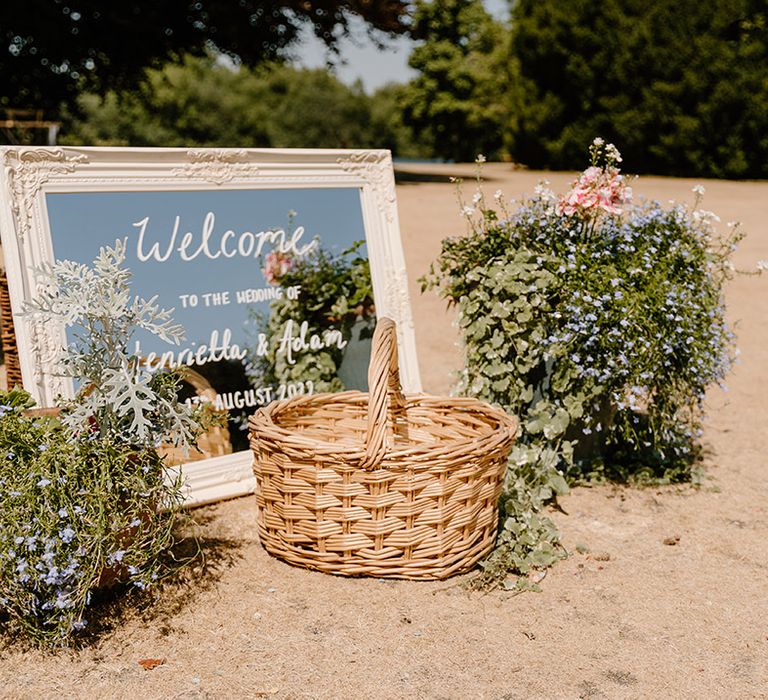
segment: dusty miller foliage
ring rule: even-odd
[[[153,448],[162,442],[169,442],[187,449],[193,440],[197,426],[190,410],[177,402],[177,377],[167,372],[155,372],[130,351],[136,332],[143,329],[169,343],[178,345],[184,337],[184,329],[172,320],[172,310],[159,308],[156,296],[148,300],[131,294],[130,285],[132,274],[124,265],[127,242],[118,240],[113,247],[102,247],[92,266],[65,260],[37,269],[37,296],[26,305],[25,313],[45,322],[60,323],[70,329],[73,340],[67,348],[63,348],[56,364],[60,373],[79,382],[81,387],[75,400],[63,402],[62,422],[76,433],[98,432],[99,436],[140,447]]]
[[[71,345],[61,349],[57,370],[80,383],[75,399],[59,401],[60,416],[43,416],[26,411],[32,403],[28,394],[20,389],[0,393],[0,624],[12,635],[46,647],[70,645],[74,637],[88,628],[93,592],[121,583],[144,591],[158,581],[169,569],[166,555],[174,540],[173,529],[183,501],[181,472],[168,470],[157,446],[173,442],[186,448],[200,429],[194,412],[177,400],[178,377],[169,371],[152,371],[130,349],[135,333],[141,329],[172,343],[181,342],[183,330],[171,320],[170,311],[130,293],[130,272],[124,267],[126,243],[118,241],[113,248],[103,248],[91,267],[65,260],[39,270],[36,300],[27,304],[26,313],[43,323],[54,323],[71,329]]]
[[[435,287],[456,309],[466,357],[458,391],[495,403],[521,419],[521,429],[506,472],[501,507],[501,526],[496,548],[485,564],[481,584],[500,583],[511,572],[523,575],[549,565],[565,554],[556,528],[544,511],[545,505],[568,491],[569,484],[599,480],[664,483],[696,479],[701,417],[705,388],[724,379],[734,357],[733,337],[726,324],[722,289],[733,268],[728,259],[741,236],[735,226],[720,240],[714,234],[715,215],[700,208],[700,190],[691,208],[676,204],[667,209],[655,202],[628,203],[631,193],[618,173],[619,151],[597,139],[591,148],[592,164],[561,199],[543,185],[514,211],[509,210],[501,192],[495,193],[496,206],[489,205],[480,189],[463,211],[471,228],[466,236],[445,239],[437,262],[422,282],[424,288]],[[521,578],[507,586],[526,587],[527,579]]]

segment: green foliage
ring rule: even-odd
[[[676,481],[690,479],[697,454],[702,403],[706,386],[723,380],[732,360],[732,337],[725,320],[723,285],[732,270],[728,258],[741,236],[735,229],[722,241],[713,235],[714,215],[699,208],[699,194],[692,210],[679,205],[664,210],[658,203],[641,203],[621,211],[630,194],[615,165],[621,159],[614,147],[595,140],[592,165],[560,200],[543,186],[514,212],[507,211],[500,192],[495,194],[500,212],[488,205],[480,190],[464,210],[471,226],[469,236],[445,239],[440,257],[425,283],[457,306],[466,359],[459,390],[499,405],[520,417],[522,430],[511,456],[502,499],[503,525],[496,551],[485,565],[491,581],[509,570],[524,573],[559,556],[556,530],[541,511],[545,502],[567,491],[568,483],[598,477],[614,479]]]
[[[333,53],[339,39],[348,34],[350,17],[356,16],[368,23],[368,30],[394,35],[404,32],[408,6],[400,0],[372,3],[353,0],[325,0],[321,2],[264,2],[260,0],[240,0],[234,3],[223,0],[200,0],[194,3],[139,0],[117,3],[82,0],[78,4],[30,0],[22,3],[6,2],[0,4],[0,25],[4,42],[0,60],[0,106],[45,108],[56,110],[62,102],[72,103],[79,91],[90,90],[102,93],[111,88],[132,90],[141,79],[144,69],[161,64],[183,53],[203,55],[212,48],[228,56],[235,62],[252,66],[285,56],[298,39],[302,28],[309,28]]]
[[[36,296],[24,309],[37,323],[58,323],[72,330],[73,341],[57,361],[59,372],[79,382],[80,389],[73,400],[61,400],[57,418],[26,412],[31,403],[29,395],[18,389],[0,395],[0,612],[10,618],[10,629],[43,646],[65,645],[87,624],[84,616],[94,590],[121,581],[144,589],[158,578],[163,568],[160,555],[172,545],[172,526],[183,501],[181,472],[169,473],[155,448],[163,442],[188,447],[201,427],[193,410],[177,401],[178,377],[166,372],[154,372],[127,350],[134,334],[140,329],[171,342],[179,342],[184,332],[153,300],[130,296],[130,271],[124,267],[125,243],[118,241],[113,248],[102,248],[92,267],[65,260],[37,270]]]
[[[386,90],[369,98],[359,86],[346,86],[324,69],[310,70],[272,64],[253,69],[225,65],[211,56],[193,57],[188,55],[181,60],[147,72],[138,92],[108,92],[103,99],[87,92],[78,98],[78,115],[72,115],[62,135],[62,143],[71,144],[148,146],[305,147],[387,147],[414,151],[413,141],[405,127],[393,119],[392,98]]]
[[[130,296],[131,271],[122,266],[125,260],[125,241],[117,241],[113,248],[101,248],[92,267],[70,261],[60,261],[36,270],[37,296],[25,305],[25,313],[42,323],[58,323],[72,329],[73,343],[62,351],[58,363],[60,373],[80,383],[81,388],[75,400],[64,402],[63,422],[77,435],[85,435],[95,431],[99,438],[150,450],[163,441],[188,448],[199,428],[191,409],[177,402],[178,380],[173,374],[154,371],[127,349],[138,330],[150,333],[167,342],[178,344],[184,337],[184,330],[172,321],[170,310],[161,309],[155,302],[156,296],[149,300]]]
[[[24,392],[0,393],[0,617],[7,615],[7,633],[19,634],[40,646],[66,646],[74,635],[86,626],[86,610],[96,589],[118,579],[142,590],[156,581],[163,571],[160,556],[172,543],[171,529],[181,501],[180,482],[169,482],[161,460],[153,450],[137,451],[107,439],[73,439],[72,433],[52,418],[25,416],[21,409],[32,403]]]
[[[301,292],[297,299],[289,299],[287,295],[270,303],[269,318],[259,317],[257,320],[271,342],[267,354],[259,356],[252,352],[252,364],[249,371],[255,381],[278,385],[294,381],[311,382],[313,392],[339,391],[345,388],[338,375],[343,357],[343,349],[333,342],[329,347],[301,354],[291,365],[285,353],[279,352],[280,344],[289,323],[297,336],[301,324],[307,322],[306,337],[316,334],[322,337],[329,331],[339,331],[345,342],[349,341],[354,323],[364,323],[366,336],[371,337],[375,320],[374,313],[372,284],[368,259],[359,253],[362,244],[361,240],[349,249],[336,256],[319,247],[303,257],[292,260],[289,268],[282,274],[277,275],[274,281],[284,288],[301,285]]]
[[[472,160],[477,153],[497,154],[502,143],[502,129],[507,118],[503,94],[507,88],[506,49],[506,30],[484,10],[481,0],[422,0],[416,4],[412,33],[419,42],[410,56],[409,65],[420,74],[403,89],[400,99],[405,123],[413,127],[422,142],[426,142],[435,156],[461,161]]]
[[[768,87],[764,68],[768,55],[768,17],[763,0],[735,0],[729,3],[688,0],[672,3],[661,0],[608,0],[604,2],[541,0],[521,0],[514,4],[510,61],[516,68],[509,98],[517,117],[506,133],[507,146],[515,159],[534,168],[572,169],[579,166],[582,145],[598,131],[617,143],[638,171],[670,175],[724,177],[768,177]]]
[[[389,149],[395,157],[410,159],[422,159],[431,157],[433,153],[429,146],[418,139],[415,134],[413,128],[405,123],[402,108],[403,94],[408,91],[408,86],[394,83],[390,83],[380,88],[370,96],[369,100],[371,116],[371,131],[375,136],[371,143],[376,147]]]

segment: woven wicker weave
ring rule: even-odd
[[[5,270],[0,270],[0,341],[2,345],[6,374],[6,385],[8,389],[18,386],[22,386],[22,378],[19,361],[8,283]]]
[[[517,426],[515,419],[486,404],[470,398],[444,398],[421,395],[403,397],[400,389],[394,321],[380,318],[376,328],[369,370],[370,395],[355,391],[299,397],[273,403],[257,411],[250,419],[260,538],[267,551],[287,562],[335,574],[417,579],[439,579],[468,570],[493,546],[497,530],[497,504],[507,456],[513,443]]]

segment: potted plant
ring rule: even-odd
[[[732,272],[731,255],[742,235],[736,225],[729,225],[722,236],[715,232],[716,216],[700,207],[703,188],[695,188],[693,206],[636,201],[619,168],[621,156],[614,146],[596,138],[590,149],[591,164],[559,198],[544,183],[514,210],[498,190],[490,204],[480,189],[462,209],[470,228],[468,235],[446,239],[436,266],[423,282],[456,306],[466,357],[459,390],[498,405],[521,418],[521,434],[512,452],[502,502],[504,514],[497,552],[487,565],[495,574],[547,565],[559,556],[557,530],[540,512],[545,501],[568,490],[568,482],[603,480],[668,482],[695,479],[705,388],[724,379],[734,357],[733,337],[726,320],[723,289]]]
[[[181,474],[168,472],[158,448],[163,442],[189,448],[201,427],[192,409],[177,400],[178,377],[168,372],[154,372],[128,351],[132,337],[140,328],[169,342],[179,343],[184,333],[154,301],[130,296],[130,271],[124,267],[125,244],[118,241],[113,248],[102,248],[92,266],[63,261],[38,271],[38,296],[24,311],[48,322],[62,323],[71,330],[71,344],[62,350],[58,369],[80,387],[74,399],[60,400],[56,417],[29,411],[30,395],[17,388],[0,396],[0,583],[0,609],[13,629],[42,645],[64,645],[86,625],[86,610],[95,589],[118,579],[143,590],[163,575],[162,555],[173,543],[172,527],[183,500]]]

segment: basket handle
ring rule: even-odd
[[[379,466],[387,450],[387,433],[394,429],[397,416],[404,411],[405,403],[399,376],[396,325],[391,318],[381,317],[377,321],[373,337],[371,355],[368,372],[369,395],[365,447],[365,456],[361,464],[362,468],[372,470]]]

